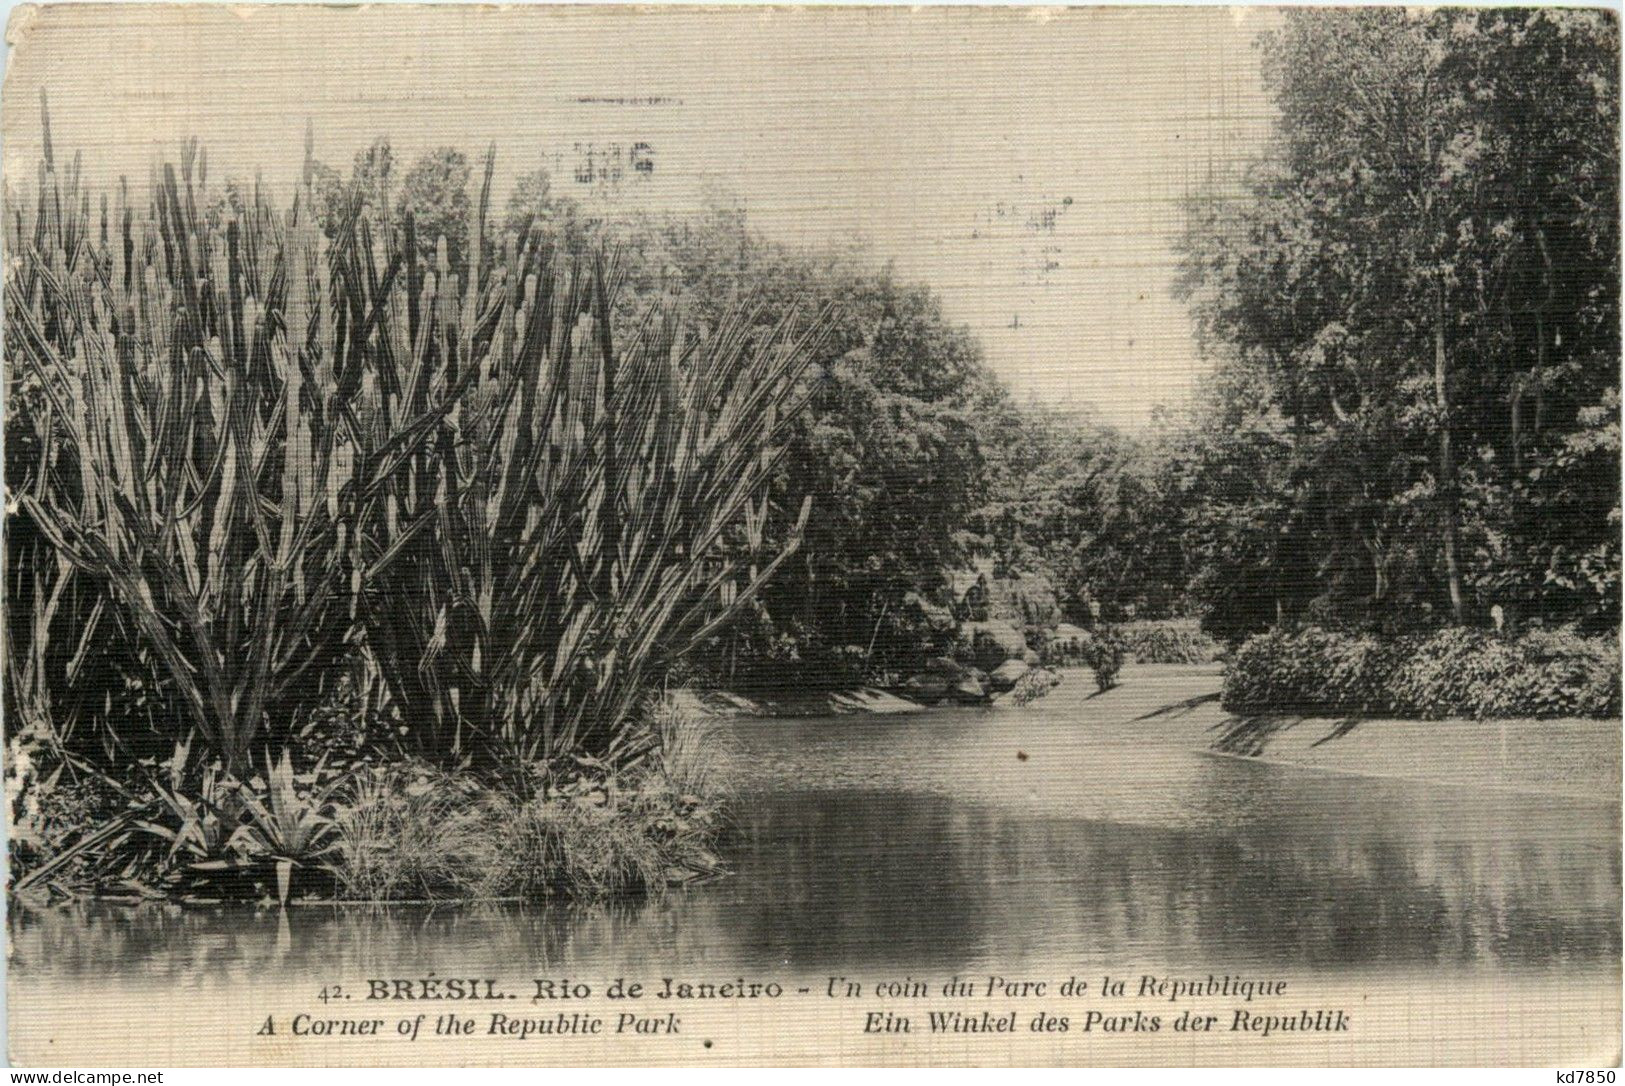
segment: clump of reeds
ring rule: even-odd
[[[489,827],[478,813],[477,802],[483,791],[475,780],[446,773],[425,764],[399,764],[363,772],[336,799],[333,820],[336,832],[335,866],[344,896],[362,900],[427,900],[464,897],[472,880],[471,870],[490,846],[485,836]]]
[[[734,770],[735,746],[732,731],[718,718],[698,712],[668,695],[651,699],[643,718],[649,730],[650,760],[655,772],[678,793],[707,797],[723,796],[729,792]]]
[[[806,340],[784,325],[762,335],[739,309],[709,327],[690,326],[674,306],[659,304],[635,329],[619,329],[612,317],[623,276],[611,259],[572,264],[551,249],[540,232],[474,244],[467,285],[459,287],[442,247],[435,267],[414,259],[418,249],[408,222],[400,242],[399,274],[378,279],[370,300],[398,371],[376,389],[376,426],[394,433],[421,409],[422,389],[466,384],[462,398],[385,482],[360,535],[393,564],[367,581],[368,643],[422,746],[514,771],[527,762],[583,751],[612,760],[624,753],[638,704],[661,667],[705,640],[743,607],[797,546],[807,507],[786,540],[768,552],[758,527],[789,424],[808,399],[800,378],[811,357]],[[492,165],[489,157],[469,236],[484,240]]]
[[[446,773],[423,764],[400,764],[368,772],[337,798],[333,820],[336,831],[333,868],[345,895],[366,900],[531,899],[656,892],[721,869],[712,849],[720,827],[724,783],[703,765],[708,751],[694,747],[668,759],[660,740],[630,768],[616,769],[588,757],[531,776],[528,792],[509,786],[495,790],[473,773]],[[680,734],[688,725],[672,725],[669,716],[664,728],[652,721],[644,725],[659,737]],[[670,777],[671,766],[682,766],[682,776]]]
[[[493,157],[469,222],[470,254],[454,275],[443,243],[421,245],[412,219],[353,192],[334,220],[312,190],[312,168],[287,208],[259,189],[211,201],[205,161],[193,143],[138,196],[127,183],[97,199],[54,159],[48,128],[35,199],[6,199],[6,377],[16,449],[6,480],[31,547],[7,628],[7,704],[52,758],[71,759],[66,738],[83,711],[84,662],[109,641],[129,648],[116,662],[126,695],[89,708],[107,735],[97,764],[129,806],[119,840],[161,839],[166,862],[192,873],[274,865],[282,897],[299,871],[319,871],[363,897],[663,885],[691,842],[709,838],[716,774],[704,725],[641,718],[650,680],[744,608],[798,544],[807,506],[786,538],[767,545],[768,487],[794,417],[807,401],[808,332],[758,328],[742,309],[699,327],[664,299],[626,328],[615,259],[557,254],[540,233],[494,237],[487,222]],[[455,773],[425,783],[374,770],[376,750],[324,772],[353,778],[339,801],[296,774],[286,749],[347,675],[367,721],[390,704],[389,754]],[[160,781],[151,733],[196,752]],[[572,765],[592,767],[579,798],[561,790]],[[140,737],[114,703],[144,706]],[[120,872],[138,881],[147,852]]]
[[[453,400],[449,393],[427,396],[387,434],[365,425],[367,392],[385,364],[369,325],[377,319],[353,252],[368,239],[353,217],[330,244],[321,237],[309,181],[288,211],[278,211],[262,192],[215,215],[199,211],[206,168],[190,143],[178,168],[166,163],[140,200],[124,184],[93,213],[76,165],[59,177],[48,136],[36,203],[7,208],[6,344],[11,382],[29,379],[37,458],[26,479],[8,481],[30,526],[43,535],[64,581],[71,576],[118,616],[186,720],[234,773],[245,771],[266,728],[283,731],[340,658],[348,616],[344,598],[367,570],[353,564],[355,531],[386,478]],[[49,699],[34,691],[36,716],[49,716]]]

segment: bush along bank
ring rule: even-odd
[[[1533,630],[1517,635],[1462,628],[1391,638],[1337,633],[1312,627],[1296,633],[1274,632],[1252,637],[1241,646],[1226,672],[1222,702],[1229,711],[1253,713],[1276,711],[1324,715],[1367,715],[1438,719],[1461,717],[1481,719],[1583,717],[1611,719],[1621,714],[1621,664],[1618,637],[1585,637],[1566,630]]]
[[[1192,665],[1210,663],[1218,659],[1223,651],[1218,642],[1201,630],[1199,621],[1194,619],[1131,620],[1115,627],[1127,653],[1139,664],[1169,664]]]
[[[1045,664],[1052,667],[1085,665],[1091,670],[1098,692],[1103,693],[1115,687],[1126,655],[1126,642],[1120,627],[1106,623],[1088,630],[1069,624],[1060,624],[1045,646],[1043,657]]]

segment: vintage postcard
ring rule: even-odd
[[[12,12],[4,90],[4,769],[7,788],[7,1046],[17,1066],[536,1065],[1615,1066],[1621,1058],[1620,21],[1610,10],[1572,8],[385,6],[46,4]]]

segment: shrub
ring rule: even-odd
[[[20,776],[27,791],[19,808],[25,819],[13,842],[13,891],[25,892],[38,885],[63,893],[114,891],[149,896],[159,891],[187,898],[288,898],[296,885],[303,893],[331,891],[338,871],[331,857],[337,845],[333,797],[342,778],[321,763],[304,772],[295,772],[291,754],[266,759],[264,771],[244,781],[225,771],[219,757],[193,758],[190,743],[180,743],[165,760],[143,759],[135,766],[134,780],[123,784],[89,769],[68,785],[62,782],[64,763],[43,783],[26,770]],[[70,804],[68,820],[51,816]]]
[[[1208,663],[1218,658],[1221,650],[1217,642],[1201,630],[1199,622],[1195,620],[1171,619],[1167,620],[1142,620],[1125,623],[1116,627],[1124,642],[1125,648],[1138,664],[1195,664]]]
[[[1254,712],[1276,710],[1335,715],[1388,714],[1415,718],[1616,717],[1621,712],[1621,670],[1617,638],[1586,638],[1568,631],[1532,631],[1517,637],[1463,627],[1398,638],[1339,634],[1313,628],[1293,634],[1274,632],[1253,637],[1242,645],[1226,674],[1222,704],[1233,711]]]
[[[1093,671],[1098,691],[1104,692],[1114,687],[1125,656],[1124,640],[1114,626],[1103,626],[1089,632],[1082,645],[1082,660]]]
[[[1033,668],[1020,678],[1007,696],[1014,705],[1023,706],[1044,697],[1062,681],[1061,676],[1045,668]]]

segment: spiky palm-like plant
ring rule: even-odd
[[[570,260],[551,250],[538,232],[493,246],[485,241],[492,161],[487,157],[483,190],[472,211],[469,282],[458,297],[442,247],[437,268],[417,261],[410,223],[395,245],[406,266],[389,291],[373,298],[396,357],[407,360],[392,387],[380,389],[379,425],[389,431],[417,410],[423,389],[471,380],[468,393],[400,472],[389,475],[363,539],[392,563],[367,588],[368,640],[387,680],[428,749],[510,766],[576,752],[607,758],[625,754],[636,709],[658,667],[708,637],[749,601],[798,544],[807,506],[785,544],[766,554],[759,525],[787,427],[807,400],[803,379],[818,321],[797,336],[786,324],[762,335],[743,312],[730,312],[714,328],[687,328],[675,306],[661,303],[621,341],[613,317],[621,276],[611,259]]]
[[[268,729],[286,728],[323,671],[339,662],[360,571],[347,564],[348,534],[387,475],[459,389],[372,442],[360,397],[377,362],[371,346],[376,318],[347,272],[366,232],[352,214],[330,244],[319,233],[309,178],[291,210],[281,214],[257,191],[247,206],[200,210],[205,165],[189,143],[180,166],[155,172],[147,200],[136,201],[124,183],[96,218],[75,166],[60,177],[52,155],[48,121],[37,203],[7,208],[6,340],[9,389],[28,381],[38,459],[23,479],[7,479],[9,497],[59,556],[139,638],[146,662],[232,774],[249,769],[252,748]]]

